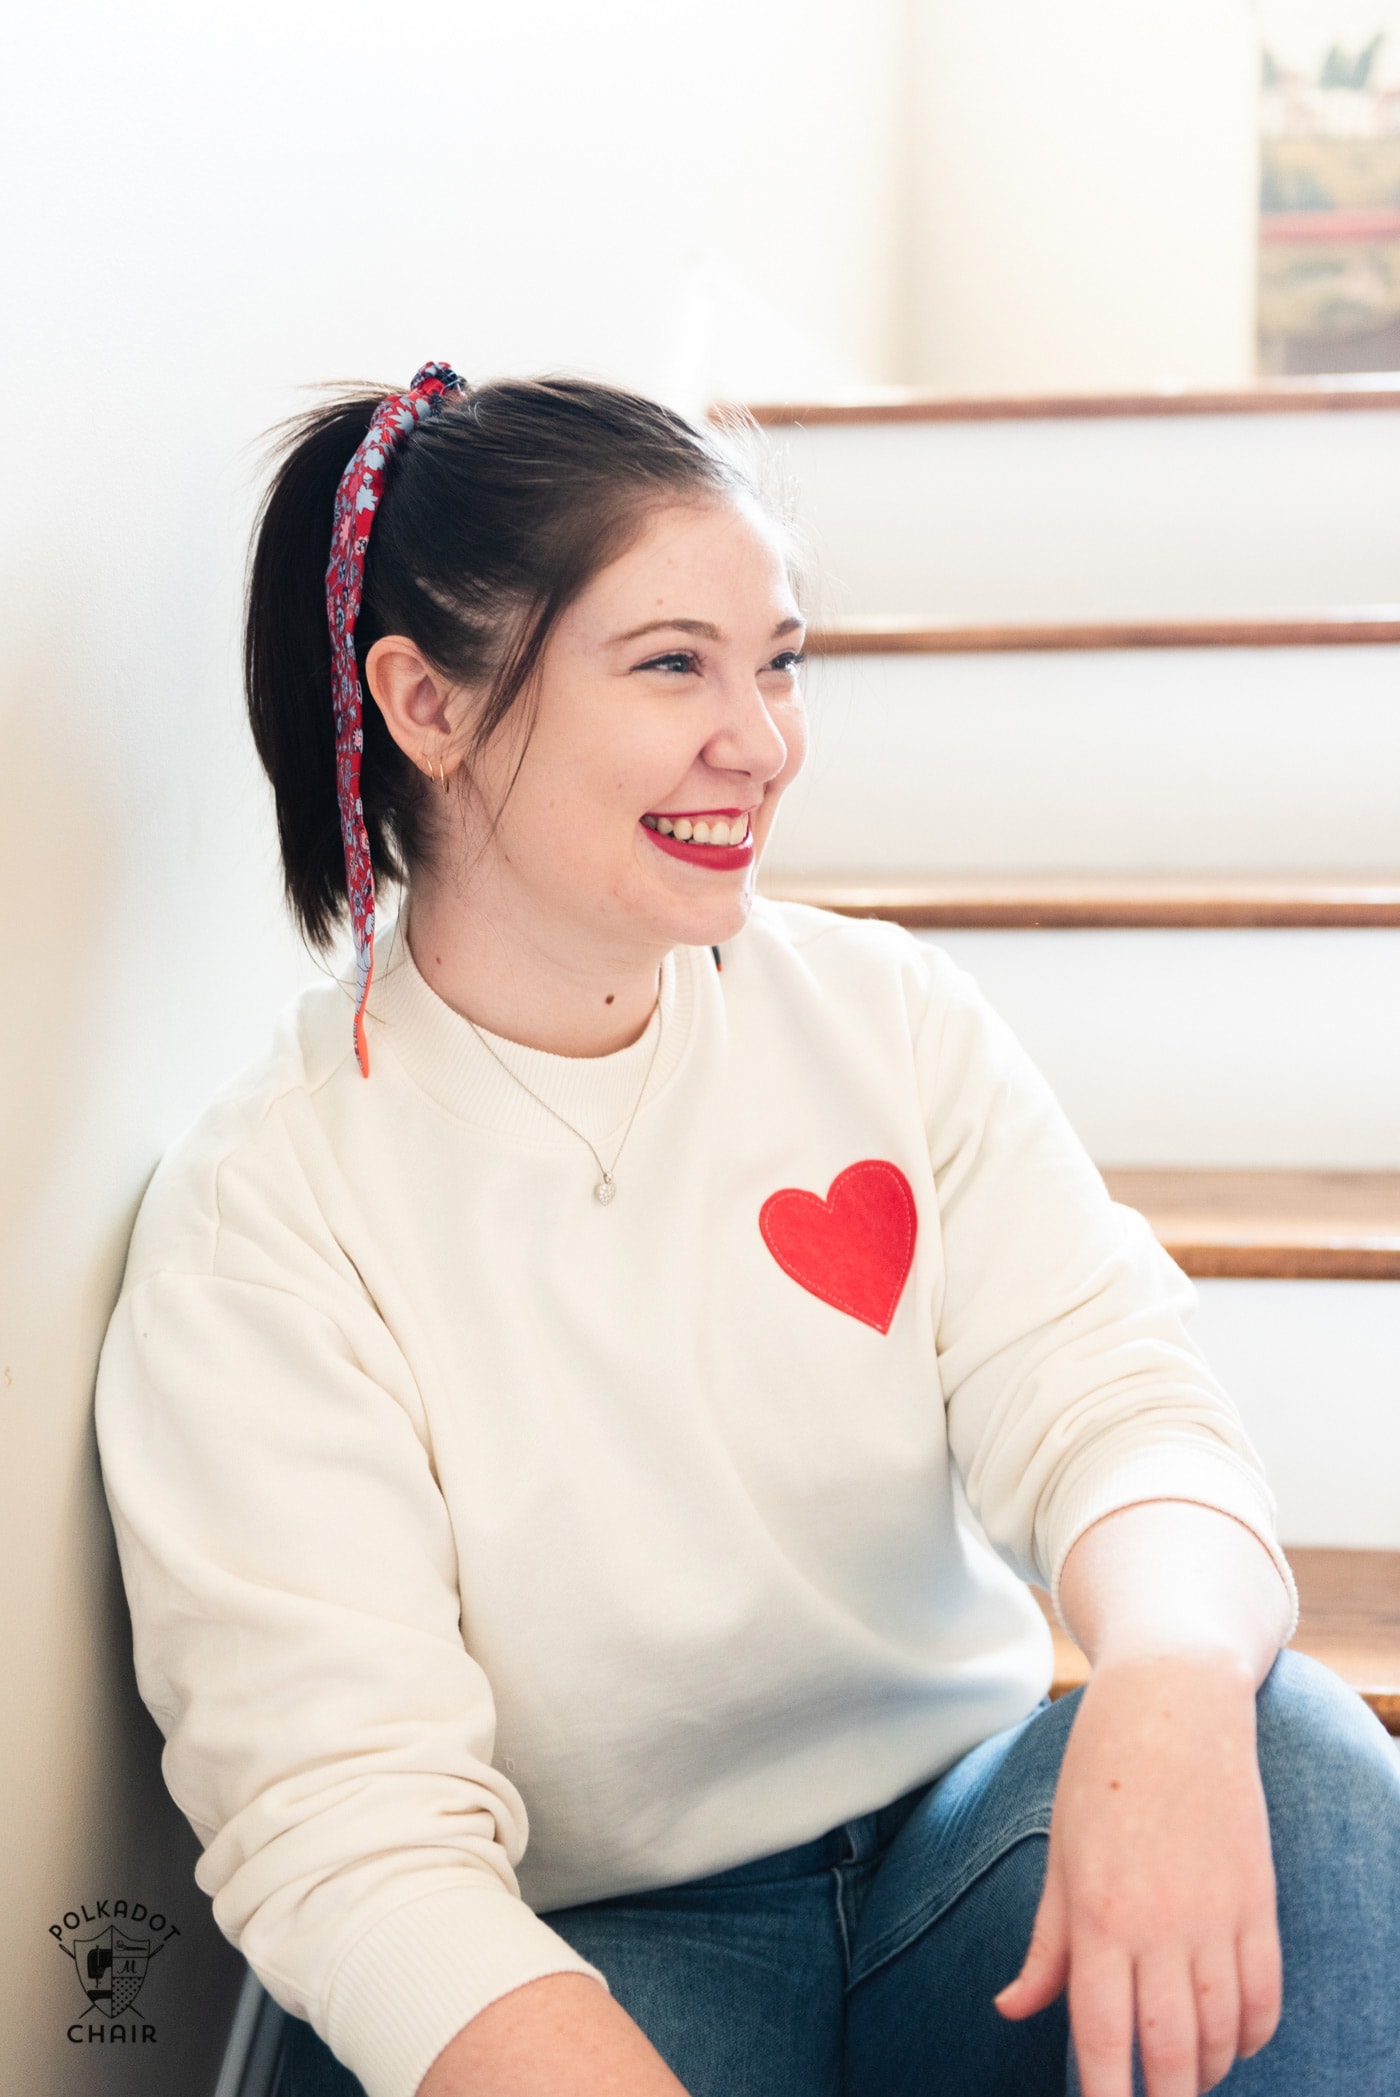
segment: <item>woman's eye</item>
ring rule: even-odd
[[[649,659],[636,667],[644,671],[659,671],[669,674],[684,674],[698,670],[698,659],[693,653],[686,651],[674,651]]]
[[[768,667],[773,670],[784,672],[793,672],[802,666],[807,659],[805,651],[795,650],[788,650],[775,657]]]

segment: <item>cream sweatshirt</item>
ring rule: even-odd
[[[494,1040],[501,1066],[390,942],[373,992],[368,1083],[354,1065],[346,991],[327,983],[299,999],[267,1060],[219,1099],[164,1159],[144,1202],[102,1362],[97,1417],[145,1699],[166,1735],[166,1780],[205,1846],[198,1873],[223,1927],[279,2002],[310,2019],[374,2097],[409,2097],[443,2044],[490,2001],[537,1975],[588,1969],[539,1916],[550,1908],[707,1874],[803,1840],[900,1795],[1036,1705],[1050,1679],[1049,1639],[1024,1580],[1052,1586],[1075,1538],[1106,1511],[1153,1497],[1205,1502],[1246,1522],[1277,1556],[1269,1497],[1236,1416],[1184,1332],[1191,1290],[1136,1215],[1114,1206],[1046,1087],[962,972],[897,929],[762,903],[717,970],[709,949],[679,949],[665,965],[660,1013],[637,1044],[604,1059],[564,1059]],[[587,1148],[515,1082],[520,1077],[611,1157],[657,1052],[607,1208]],[[955,1471],[991,1548],[956,1511]]]

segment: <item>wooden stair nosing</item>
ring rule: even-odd
[[[1270,1169],[1241,1170],[1108,1168],[1103,1177],[1114,1199],[1143,1213],[1166,1250],[1191,1278],[1377,1281],[1400,1280],[1400,1173]]]
[[[1240,388],[1122,392],[967,396],[892,386],[819,401],[718,404],[709,412],[716,423],[737,417],[768,427],[937,422],[1117,419],[1254,414],[1335,413],[1400,409],[1400,373],[1381,373],[1317,380],[1266,381]]]
[[[835,876],[785,880],[778,876],[765,890],[776,899],[803,903],[853,917],[886,919],[912,930],[961,929],[1293,929],[1392,928],[1400,926],[1400,881],[1350,879],[1274,882],[1222,879],[1215,882],[1036,880],[855,881]]]
[[[1301,1615],[1293,1646],[1330,1666],[1359,1693],[1392,1735],[1400,1735],[1400,1551],[1330,1549],[1321,1547],[1288,1548],[1299,1591]],[[1052,1616],[1048,1594],[1033,1590],[1050,1627],[1054,1648],[1053,1698],[1067,1693],[1088,1678],[1088,1661]]]
[[[1230,1245],[1197,1242],[1165,1232],[1157,1232],[1167,1252],[1190,1279],[1210,1279],[1306,1281],[1389,1282],[1400,1280],[1400,1246],[1339,1245],[1298,1246],[1289,1242]]]
[[[805,650],[814,657],[889,655],[1097,652],[1154,649],[1202,649],[1400,645],[1400,604],[1317,610],[1297,615],[1050,622],[975,622],[917,617],[873,616],[849,619],[809,633]]]

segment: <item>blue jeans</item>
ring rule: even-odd
[[[606,1976],[614,1996],[647,2033],[692,2097],[1052,2097],[1077,2090],[1063,1999],[1020,2026],[1003,2023],[990,1999],[1020,1968],[1041,1890],[1054,1789],[1077,1698],[1070,1696],[979,1746],[930,1785],[801,1846],[695,1882],[552,1912],[550,1924]],[[1272,2043],[1220,2085],[1235,2097],[1396,2097],[1400,2090],[1400,1756],[1367,1709],[1326,1670],[1292,1653],[1282,1655],[1259,1695],[1259,1752],[1274,1845],[1285,1972],[1283,2021]],[[293,2027],[279,2097],[355,2097],[360,2088],[303,2026]]]

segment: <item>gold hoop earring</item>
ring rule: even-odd
[[[450,792],[450,785],[445,773],[443,762],[440,755],[437,764],[437,772],[439,783],[445,796]]]

